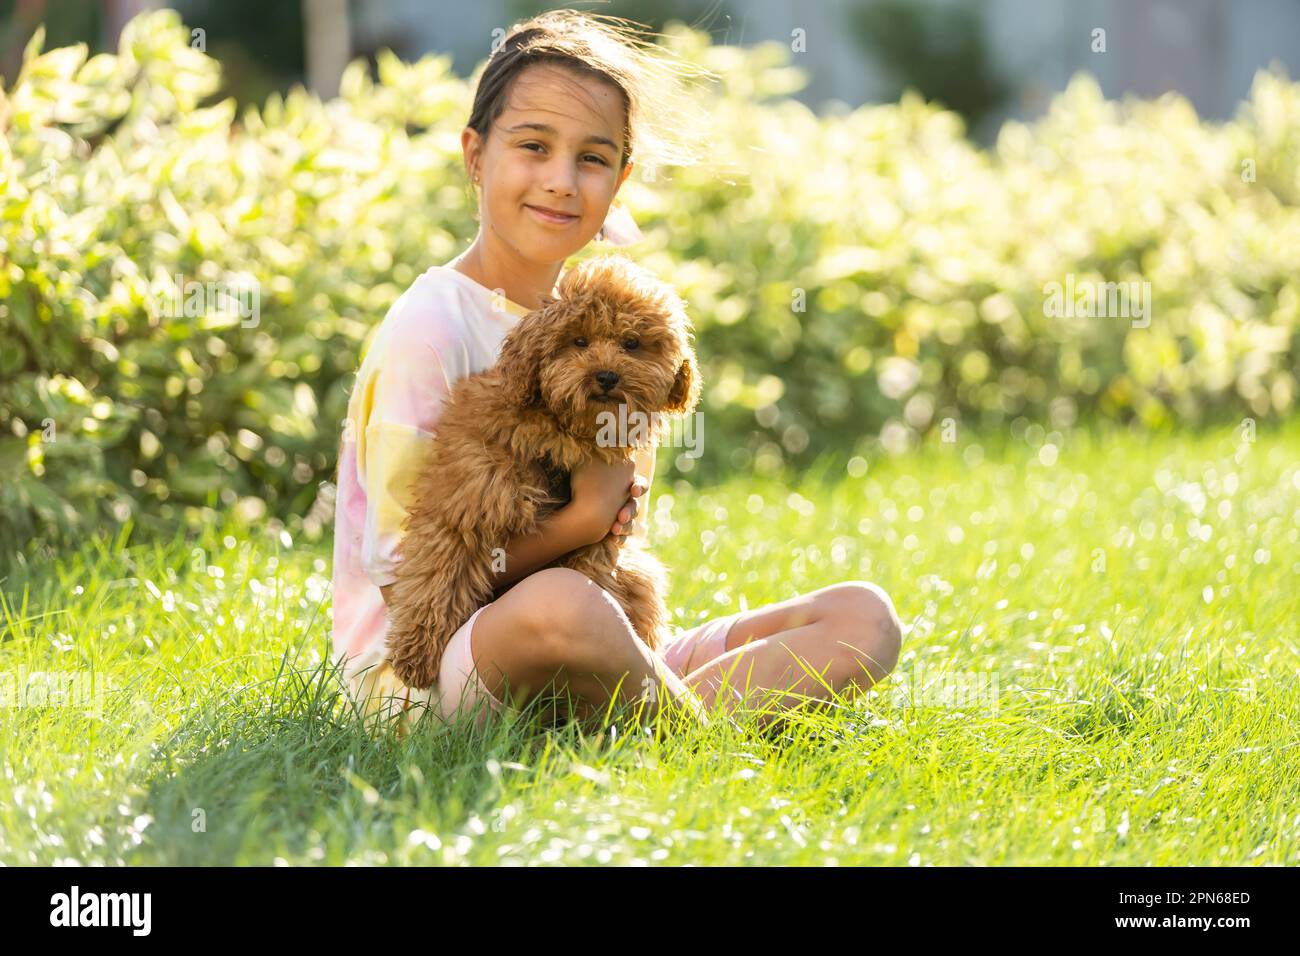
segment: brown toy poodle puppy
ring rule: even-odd
[[[505,335],[495,367],[457,381],[445,401],[428,462],[416,480],[397,567],[387,635],[387,655],[398,677],[410,687],[425,688],[436,683],[443,653],[452,636],[476,610],[494,599],[495,577],[511,537],[534,532],[539,521],[569,501],[568,474],[590,460],[618,463],[663,436],[670,415],[690,415],[698,401],[700,384],[684,304],[674,291],[650,272],[621,257],[603,256],[576,264],[559,282],[559,299],[549,296]],[[638,635],[653,651],[663,643],[667,625],[665,568],[635,537],[608,535],[601,541],[572,551],[548,565],[572,568],[589,577],[618,601]],[[621,418],[628,424],[622,436],[611,423]]]

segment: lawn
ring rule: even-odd
[[[1113,430],[960,439],[894,458],[829,460],[795,479],[737,475],[726,484],[698,489],[659,477],[651,496],[653,542],[674,573],[670,603],[681,626],[846,579],[871,579],[891,592],[905,625],[903,656],[888,681],[800,719],[774,740],[724,725],[677,735],[616,717],[602,734],[499,721],[483,733],[425,722],[408,740],[363,735],[329,668],[329,535],[314,543],[228,526],[189,540],[94,539],[52,565],[10,565],[2,585],[0,864],[169,864],[851,864],[1300,865],[1300,420],[1252,435],[1230,428],[1160,437]]]

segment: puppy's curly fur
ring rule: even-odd
[[[387,655],[397,676],[410,687],[427,688],[436,682],[446,644],[474,611],[494,599],[495,563],[513,536],[532,533],[542,519],[568,502],[568,474],[594,459],[614,464],[661,437],[671,415],[690,415],[699,399],[700,381],[684,305],[674,291],[646,270],[619,256],[603,256],[576,264],[560,281],[558,298],[549,296],[505,335],[496,366],[455,382],[445,402],[427,464],[418,476],[399,554],[386,642]],[[549,564],[581,572],[617,599],[640,638],[653,650],[663,644],[667,624],[665,568],[637,539],[609,534],[602,541],[574,550]],[[610,441],[609,423],[620,418],[619,404],[626,405],[628,447]]]

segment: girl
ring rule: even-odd
[[[640,698],[656,710],[661,691],[697,714],[720,703],[750,703],[750,692],[774,691],[782,707],[881,679],[897,663],[901,629],[891,601],[880,587],[853,580],[785,601],[712,620],[677,635],[656,654],[638,638],[614,598],[583,575],[568,568],[541,568],[567,552],[612,534],[645,534],[644,520],[633,525],[654,473],[654,451],[622,466],[591,465],[571,475],[571,502],[544,521],[536,534],[510,540],[495,600],[476,611],[449,641],[436,685],[421,689],[402,686],[383,657],[386,611],[410,482],[434,435],[442,404],[454,380],[492,366],[506,331],[555,289],[563,263],[597,236],[624,246],[638,234],[614,200],[632,169],[633,139],[659,148],[652,158],[681,159],[653,130],[652,110],[665,117],[671,98],[650,84],[668,75],[634,35],[612,25],[614,19],[555,10],[515,27],[483,68],[462,145],[469,178],[478,188],[479,232],[469,249],[446,265],[431,267],[400,296],[374,334],[351,395],[339,465],[334,562],[334,646],[349,685],[368,716],[401,712],[397,732],[404,733],[415,710],[427,706],[446,719],[465,707],[477,713],[517,709],[544,692],[566,718],[601,714],[616,691],[623,702]]]

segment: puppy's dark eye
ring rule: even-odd
[[[579,348],[585,348],[588,344],[586,339],[583,337],[579,337],[574,340],[574,344]]]
[[[639,346],[639,341],[633,338],[629,338],[623,342],[623,347],[629,351],[637,349]]]

